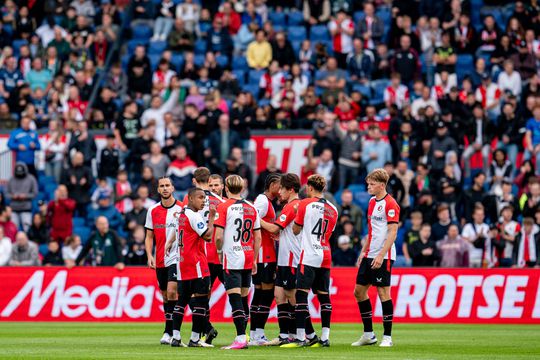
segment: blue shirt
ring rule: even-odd
[[[40,149],[40,144],[37,132],[33,130],[23,130],[22,128],[18,128],[12,132],[8,141],[8,145],[9,149],[16,152],[16,162],[22,162],[28,165],[34,165],[35,157],[35,151]],[[20,145],[25,145],[26,150],[22,151],[18,149]],[[31,142],[35,146],[33,150],[30,146]]]
[[[21,72],[17,69],[12,72],[11,72],[6,69],[2,69],[1,71],[0,69],[0,80],[3,84],[5,91],[10,92],[14,91],[17,86],[18,86],[19,82],[23,82],[24,78]]]
[[[27,74],[27,80],[33,92],[38,88],[45,90],[48,85],[52,80],[52,74],[48,69],[43,69],[40,71],[30,70]]]
[[[537,145],[540,144],[540,120],[536,120],[535,118],[532,118],[527,121],[526,126],[527,131],[531,132],[532,141],[533,145]]]

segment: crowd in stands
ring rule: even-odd
[[[369,0],[363,1],[341,0],[139,0],[5,1],[0,9],[0,129],[11,129],[8,145],[16,160],[12,178],[3,186],[0,201],[0,265],[145,265],[143,225],[147,208],[159,200],[156,191],[156,178],[170,176],[180,197],[192,186],[192,171],[201,165],[222,176],[239,173],[246,181],[244,196],[250,199],[261,193],[266,175],[280,171],[275,156],[269,156],[266,169],[256,175],[246,156],[252,130],[293,130],[313,133],[300,180],[316,172],[328,179],[327,199],[339,205],[341,220],[332,240],[335,266],[354,266],[366,229],[364,216],[369,198],[363,180],[366,173],[381,166],[391,174],[388,190],[401,204],[401,225],[398,237],[398,266],[540,267],[540,5],[535,1],[475,0]],[[97,147],[95,132],[106,135],[105,147]]]

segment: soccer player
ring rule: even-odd
[[[205,343],[201,338],[207,322],[206,313],[208,306],[208,296],[210,289],[210,273],[206,257],[205,242],[212,241],[213,226],[216,210],[215,205],[210,205],[208,214],[210,221],[206,222],[201,213],[207,201],[207,197],[203,189],[193,188],[188,191],[188,202],[178,217],[178,233],[169,238],[166,247],[168,253],[174,243],[177,243],[179,261],[178,262],[179,298],[175,307],[173,339],[171,341],[171,347],[185,347],[181,340],[180,330],[183,320],[185,308],[188,303],[193,313],[192,332],[188,347],[213,347],[213,345]]]
[[[277,272],[274,291],[278,312],[279,336],[265,344],[270,345],[278,346],[290,343],[292,338],[296,337],[296,326],[294,308],[296,303],[295,299],[296,287],[296,271],[300,257],[301,247],[301,235],[295,235],[293,232],[293,224],[296,214],[296,208],[300,201],[298,195],[300,187],[300,180],[298,176],[294,174],[289,173],[281,176],[280,183],[279,198],[281,203],[285,204],[280,216],[273,224],[265,221],[261,219],[261,227],[265,230],[273,234],[279,234],[279,246],[277,260]],[[307,329],[310,334],[314,332],[313,328]]]
[[[296,340],[281,347],[301,347],[305,346],[322,347],[329,347],[330,320],[332,308],[329,294],[331,259],[330,237],[336,226],[338,213],[337,209],[323,197],[323,192],[326,186],[326,181],[323,176],[316,174],[308,177],[306,192],[309,197],[299,202],[293,226],[293,234],[301,234],[301,252],[298,266],[295,316],[296,316],[297,332]],[[315,291],[321,307],[322,334],[320,340],[315,333],[306,334],[306,328],[312,328],[311,324],[306,327],[307,323],[312,323],[309,318],[308,295],[310,289]]]
[[[145,228],[146,228],[145,246],[148,259],[148,266],[156,271],[158,285],[163,297],[164,310],[165,314],[165,330],[160,341],[161,344],[170,344],[173,332],[173,323],[172,319],[174,307],[177,301],[177,285],[176,266],[178,259],[178,253],[174,244],[171,253],[166,254],[165,247],[168,238],[174,235],[177,222],[177,218],[182,209],[180,202],[175,199],[173,195],[175,189],[169,177],[163,177],[158,180],[158,192],[162,200],[150,208],[147,213]],[[156,245],[155,258],[153,254],[154,240]]]
[[[209,207],[212,206],[216,207],[225,201],[220,196],[210,191],[209,182],[211,175],[209,169],[205,167],[198,167],[193,174],[194,177],[192,181],[194,186],[203,190],[206,199],[203,208],[199,211],[207,224],[209,221]],[[211,290],[217,277],[223,284],[223,269],[216,249],[215,242],[212,240],[206,243],[206,253],[208,264],[210,271],[210,288]],[[208,308],[206,312],[207,319],[207,323],[204,330],[205,335],[204,340],[206,343],[211,344],[218,334],[217,330],[213,327],[210,321],[210,309]],[[188,203],[187,195],[184,199],[184,204]]]
[[[249,314],[248,298],[248,292],[251,285],[251,276],[257,272],[257,259],[261,241],[260,218],[255,207],[240,196],[244,186],[244,179],[237,175],[229,175],[225,181],[225,187],[228,199],[225,203],[218,205],[215,223],[215,239],[217,250],[221,252],[224,271],[224,283],[232,310],[233,319],[236,329],[237,335],[233,343],[222,349],[243,349],[248,347],[246,335],[246,314]]]
[[[393,304],[390,296],[391,274],[391,268],[396,256],[395,243],[400,215],[400,208],[395,199],[387,193],[386,188],[389,178],[388,173],[382,168],[372,170],[366,178],[368,193],[373,196],[369,202],[367,214],[368,228],[368,239],[364,244],[358,262],[359,266],[354,293],[362,319],[364,328],[363,336],[351,346],[359,346],[375,344],[377,340],[372,328],[372,306],[368,294],[368,290],[371,285],[376,286],[382,307],[383,317],[384,335],[380,347],[393,347],[391,336],[393,313]]]
[[[210,191],[211,191],[221,197],[223,197],[223,193],[224,187],[223,178],[218,174],[212,174],[209,179],[208,184]]]
[[[250,310],[251,319],[250,338],[249,345],[262,345],[269,342],[264,333],[265,325],[268,319],[270,308],[274,298],[274,285],[276,274],[276,255],[274,239],[274,235],[263,229],[261,231],[262,242],[257,261],[257,274],[253,276],[253,283],[255,288]],[[259,195],[255,200],[254,205],[258,212],[260,219],[273,224],[276,214],[272,202],[275,199],[279,196],[280,182],[280,174],[274,173],[267,176],[265,180],[265,188],[264,193]]]

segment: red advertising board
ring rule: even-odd
[[[303,166],[307,163],[307,152],[312,136],[311,134],[289,134],[285,135],[281,134],[274,134],[270,132],[263,135],[259,134],[252,135],[251,141],[252,143],[251,147],[254,151],[256,155],[256,173],[263,171],[266,167],[267,160],[270,154],[276,156],[277,167],[284,172],[291,172],[296,174],[300,174]]]
[[[145,268],[126,268],[123,272],[112,268],[100,268],[82,267],[69,270],[62,268],[0,268],[0,321],[163,321],[162,301],[153,271]],[[490,269],[403,269],[395,268],[393,272],[392,296],[394,300],[394,320],[400,322],[449,323],[521,323],[540,324],[540,270]],[[360,322],[357,306],[353,297],[356,269],[352,268],[332,268],[331,291],[333,307],[332,322]],[[231,321],[231,313],[223,287],[216,284],[211,299],[212,321]],[[310,295],[309,303],[312,317],[316,319],[320,317],[317,300]],[[374,303],[376,321],[382,315],[378,301]],[[274,305],[270,319],[275,320],[276,310]],[[375,292],[373,288],[372,298],[375,299]]]

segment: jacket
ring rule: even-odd
[[[87,218],[87,222],[89,226],[93,228],[95,226],[95,222],[98,217],[103,216],[107,218],[109,223],[110,228],[117,231],[121,230],[123,228],[124,222],[122,215],[120,213],[114,206],[111,205],[107,207],[100,207],[96,209],[91,209],[88,214]]]
[[[174,186],[177,191],[184,191],[188,189],[193,186],[192,183],[193,173],[198,166],[189,158],[183,160],[177,159],[170,164],[166,174],[170,177],[172,182]]]
[[[371,39],[377,44],[379,43],[384,35],[385,30],[384,27],[384,23],[378,16],[374,15],[372,19],[371,30]],[[355,36],[361,38],[362,38],[364,34],[368,31],[368,27],[367,22],[364,16],[359,22],[356,31]]]
[[[26,130],[19,128],[12,132],[9,138],[8,143],[8,148],[16,153],[16,161],[21,162],[28,165],[34,165],[35,157],[35,151],[40,150],[41,146],[38,137],[38,133],[33,130]],[[20,150],[19,147],[21,145],[25,146],[25,150]],[[34,148],[32,150],[31,145],[33,144]]]
[[[218,129],[210,133],[208,140],[208,147],[211,149],[212,157],[217,159],[218,161],[222,158],[221,149],[222,132]],[[238,133],[233,130],[228,130],[229,146],[229,151],[235,147],[242,147],[241,139]],[[229,154],[225,154],[226,158]]]
[[[437,158],[434,157],[434,151],[439,150],[447,154],[449,151],[453,151],[457,152],[457,145],[454,139],[447,135],[446,136],[440,137],[436,136],[433,138],[429,152],[429,161],[431,164],[433,169],[438,170],[442,170],[445,165],[445,157]]]
[[[28,167],[23,163],[17,163],[17,166],[21,166],[24,170],[24,177],[21,178],[14,176],[8,181],[7,190],[7,197],[11,199],[10,205],[13,211],[17,212],[32,211],[32,200],[38,195],[38,187],[36,179],[33,175],[28,173]],[[16,195],[23,197],[19,199],[12,198]]]
[[[62,199],[57,201],[50,201],[47,208],[47,219],[51,229],[51,234],[50,232],[51,239],[63,241],[72,234],[73,223],[72,221],[76,205],[75,201],[72,199]]]
[[[523,229],[516,237],[514,243],[512,255],[512,264],[521,267],[524,265],[520,263],[520,247],[523,236]],[[534,243],[536,251],[536,260],[533,265],[540,265],[540,232],[536,232],[533,236],[534,240]],[[531,265],[533,264],[525,264],[525,266]]]
[[[124,260],[120,239],[115,231],[110,230],[106,233],[102,234],[95,232],[92,234],[75,261],[78,265],[82,260],[86,258],[89,253],[91,253],[92,259],[91,261],[93,266],[113,266],[118,263],[122,263]]]
[[[360,54],[350,53],[347,57],[347,68],[350,74],[361,78],[371,79],[372,74],[374,67],[375,62],[374,57],[370,50],[365,50]],[[356,58],[360,55],[360,61]]]
[[[90,168],[85,166],[75,166],[67,169],[64,173],[62,184],[66,185],[68,189],[71,198],[75,200],[77,204],[86,204],[90,202],[90,190],[92,186],[93,181],[93,177]],[[72,175],[76,180],[75,184],[71,183],[71,179]],[[87,181],[81,185],[81,181],[83,178]]]
[[[17,243],[13,244],[12,249],[10,263],[11,265],[15,261],[19,262],[21,265],[28,266],[39,266],[40,264],[39,253],[37,244],[33,243],[30,240],[26,246],[22,247],[16,244]]]

